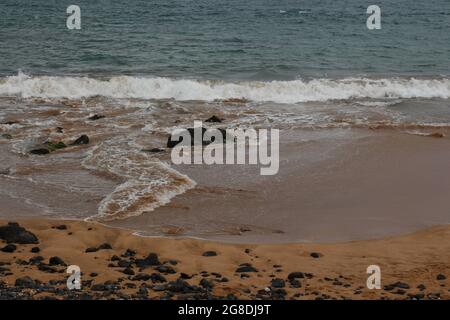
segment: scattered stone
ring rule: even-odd
[[[108,250],[112,249],[112,246],[111,245],[107,243],[104,243],[100,245],[100,247],[99,245],[97,249],[100,250]]]
[[[425,294],[423,293],[418,293],[414,294],[408,294],[408,298],[409,297],[414,300],[420,300],[424,298],[425,296]]]
[[[119,261],[122,259],[116,255],[113,255],[110,260],[113,261]]]
[[[128,268],[125,268],[122,272],[127,275],[135,275],[135,272],[130,267],[126,267]]]
[[[28,276],[24,276],[26,277],[17,278],[15,282],[15,286],[20,287],[29,288],[33,288],[36,286],[36,282]]]
[[[443,274],[438,274],[436,278],[436,279],[440,281],[445,280],[446,280],[446,276]]]
[[[289,281],[290,285],[294,288],[301,288],[301,283],[300,281],[296,279],[293,279]]]
[[[50,151],[48,149],[44,148],[37,148],[39,149],[34,149],[30,150],[30,153],[36,155],[46,155],[50,153]]]
[[[312,252],[311,254],[310,252],[310,256],[314,258],[320,258],[322,255],[321,254],[316,252]]]
[[[86,249],[85,252],[86,253],[90,253],[99,251],[98,250],[98,248],[94,247],[90,247]]]
[[[258,272],[258,270],[249,264],[243,264],[237,268],[235,272],[240,273],[254,272]]]
[[[418,289],[422,291],[424,291],[426,288],[426,286],[422,284],[420,284],[417,286],[417,290]]]
[[[207,251],[203,253],[202,256],[207,257],[217,256],[217,253],[214,251]]]
[[[158,258],[158,255],[155,253],[151,253],[144,259],[136,259],[136,265],[139,267],[156,266],[161,265],[161,263]]]
[[[32,264],[36,265],[41,263],[44,259],[44,257],[40,256],[37,256],[33,257],[29,259],[29,263]]]
[[[59,271],[54,267],[53,267],[42,263],[38,265],[38,269],[41,271],[49,273],[55,273]]]
[[[183,138],[182,136],[178,137],[180,139],[178,140],[172,140],[172,136],[169,136],[168,139],[167,144],[167,148],[172,148],[179,144],[183,142]],[[203,139],[204,135],[207,130],[205,127],[201,127],[201,132],[202,130],[201,137],[201,142],[203,146],[209,145],[210,144],[214,142],[219,142],[219,141],[211,140]],[[228,139],[235,140],[235,137],[228,136],[225,129],[220,129],[220,128],[216,130],[219,130],[221,133],[223,141],[220,141],[221,143],[225,143]],[[195,129],[193,128],[188,128],[184,130],[187,130],[190,136],[190,145],[193,146],[195,145],[195,141],[194,136]]]
[[[384,290],[387,291],[391,291],[396,288],[401,289],[408,289],[411,287],[407,284],[402,282],[395,282],[397,283],[390,284],[386,286],[384,286]]]
[[[102,115],[98,115],[96,114],[88,118],[88,120],[95,121],[106,117]]]
[[[143,150],[145,152],[156,153],[160,153],[165,151],[164,149],[158,148],[156,147],[154,148]]]
[[[285,281],[283,279],[277,278],[276,279],[272,279],[271,282],[271,287],[274,288],[284,288],[285,286]]]
[[[291,280],[299,278],[305,278],[305,274],[302,272],[293,272],[288,275],[288,279]]]
[[[57,150],[62,149],[67,147],[65,143],[61,141],[57,142],[53,141],[48,141],[44,144],[46,144],[49,152],[52,152]]]
[[[184,273],[180,273],[180,278],[183,279],[190,279],[193,277],[188,275],[189,274]]]
[[[7,243],[28,244],[38,244],[38,239],[35,235],[19,225],[18,223],[11,222],[4,226],[0,226],[0,239],[4,239]]]
[[[33,253],[39,253],[40,252],[40,248],[38,247],[35,247],[31,248],[30,252]]]
[[[199,285],[206,289],[211,290],[214,286],[214,284],[208,280],[204,278],[199,282]]]
[[[119,260],[118,262],[118,266],[124,268],[130,267],[132,264],[132,263],[126,260]]]
[[[60,230],[67,230],[67,226],[63,224],[61,225],[56,226],[53,228]]]
[[[56,265],[66,266],[66,264],[60,257],[54,256],[49,259],[49,265],[52,266],[58,266]]]
[[[106,291],[107,289],[105,285],[103,284],[94,284],[91,288],[92,291]]]
[[[90,277],[97,277],[98,275],[99,274],[95,272],[91,272],[93,273],[90,273]]]
[[[17,124],[20,122],[18,121],[13,120],[9,121],[3,122],[0,124],[7,125],[12,125]]]
[[[8,253],[13,253],[17,248],[17,246],[13,244],[8,244],[0,250],[3,252]]]
[[[164,274],[175,274],[176,272],[172,267],[168,266],[161,265],[161,266],[154,267],[156,268],[154,269]]]
[[[90,141],[88,136],[87,135],[83,135],[81,136],[72,143],[70,144],[74,146],[79,145],[89,144]]]
[[[5,133],[0,136],[3,138],[9,140],[13,138],[11,134],[9,134]]]
[[[123,256],[126,257],[132,257],[136,255],[136,252],[134,250],[128,249],[124,252]]]
[[[221,123],[222,121],[221,119],[214,115],[213,116],[209,118],[206,120],[205,121],[205,122],[214,123]]]

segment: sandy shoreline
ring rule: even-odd
[[[450,299],[449,267],[450,263],[450,225],[440,226],[406,235],[376,240],[321,244],[231,244],[191,239],[147,238],[133,235],[131,230],[109,228],[99,224],[77,221],[64,221],[36,219],[24,219],[16,222],[39,238],[39,244],[17,244],[13,252],[0,252],[0,299],[38,299],[48,297],[63,299],[117,298],[124,299],[230,299],[234,298],[245,299]],[[66,288],[66,266],[49,263],[50,257],[60,257],[66,265],[77,265],[82,269],[82,290],[69,292]],[[366,268],[373,263],[381,267],[381,290],[370,290],[366,288]],[[29,276],[33,281],[28,289],[16,287],[16,279]],[[157,254],[157,264],[143,265],[151,252]],[[97,248],[106,242],[113,249],[103,249],[93,252],[86,252],[86,248]],[[30,252],[33,247],[39,247],[39,252]],[[6,225],[8,221],[0,220],[0,226]],[[31,258],[41,256],[42,260]],[[2,240],[2,248],[7,244]]]

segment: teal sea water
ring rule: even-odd
[[[74,1],[40,0],[1,0],[0,5],[0,75],[16,75],[19,70],[30,75],[137,75],[197,79],[251,80],[285,80],[357,76],[437,76],[450,74],[450,2],[446,0],[415,1],[409,0],[302,0],[247,0],[162,0],[96,1],[78,0]],[[374,3],[382,9],[382,30],[369,31],[366,27],[366,8]],[[66,27],[66,8],[73,3],[81,7],[82,29],[70,31]]]

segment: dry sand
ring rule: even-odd
[[[163,274],[169,282],[180,277],[181,272],[194,276],[186,282],[197,286],[203,277],[215,285],[210,294],[219,297],[225,297],[230,294],[243,299],[268,298],[303,299],[330,298],[345,299],[406,299],[414,297],[429,299],[450,299],[450,225],[436,227],[407,235],[376,240],[326,244],[229,244],[192,239],[170,238],[147,238],[134,235],[129,230],[109,228],[99,224],[76,221],[36,220],[26,219],[18,222],[29,231],[33,232],[39,239],[40,253],[31,253],[30,249],[36,245],[17,245],[17,250],[12,253],[0,252],[0,261],[9,271],[0,274],[0,279],[9,287],[13,287],[16,279],[25,275],[43,282],[66,279],[65,267],[57,267],[62,273],[49,273],[38,270],[37,265],[20,265],[20,260],[28,261],[32,256],[41,255],[46,263],[51,256],[59,256],[69,265],[78,265],[83,273],[82,281],[93,279],[92,284],[100,284],[110,280],[117,281],[120,289],[116,292],[94,292],[87,286],[83,286],[82,291],[96,298],[150,298],[167,297],[168,290],[163,290],[151,281],[133,281],[121,271],[125,268],[108,266],[113,255],[121,256],[127,248],[137,251],[135,258],[143,258],[151,252],[157,253],[160,261],[176,270],[176,274]],[[373,264],[380,265],[382,290],[370,290],[366,288],[367,267]],[[285,293],[264,294],[264,289],[270,287],[273,277],[286,280]],[[301,288],[293,288],[287,279],[290,272],[303,272],[307,276],[299,279]],[[243,277],[235,271],[241,263],[250,263],[259,272],[249,272]],[[64,298],[64,294],[36,293],[31,289],[26,289],[34,299],[49,296]],[[114,249],[85,253],[87,247],[96,247],[106,242]],[[397,282],[406,283],[410,289],[394,288],[383,288]],[[206,251],[215,251],[217,256],[206,257],[202,255]],[[142,286],[147,287],[148,294],[137,294]],[[150,274],[156,272],[152,266],[141,272]],[[186,297],[177,293],[169,294],[174,299]],[[65,224],[68,229],[60,230],[53,227]],[[318,258],[311,257],[312,252],[320,253]],[[436,279],[440,274],[448,277],[443,280]],[[126,283],[133,283],[137,287],[128,288]],[[206,271],[209,276],[202,277],[201,271]],[[228,282],[215,281],[227,277]],[[89,276],[92,272],[99,273],[96,277]],[[424,285],[425,289],[417,289],[418,285]],[[134,272],[139,273],[138,268],[133,266]],[[213,272],[220,273],[221,277],[216,277]],[[7,221],[2,220],[0,225],[5,225]]]

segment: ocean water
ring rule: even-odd
[[[326,150],[337,131],[386,129],[419,136],[438,130],[450,131],[450,2],[446,0],[413,1],[305,0],[256,0],[240,1],[197,0],[113,1],[1,0],[0,5],[0,158],[0,197],[4,204],[2,214],[9,210],[17,215],[80,218],[108,221],[146,215],[197,186],[195,179],[171,166],[169,152],[151,153],[145,151],[155,147],[164,148],[169,133],[176,128],[192,126],[194,120],[204,120],[215,114],[225,121],[219,127],[267,127],[285,130],[310,130],[314,133],[312,141]],[[88,146],[67,148],[43,157],[29,155],[29,150],[42,146],[48,140],[69,143],[84,133],[92,140]],[[374,4],[380,6],[382,11],[381,30],[367,30],[367,7]],[[74,3],[81,7],[81,30],[68,30],[66,8]],[[105,116],[97,121],[88,120],[94,114]],[[228,212],[219,212],[225,220]]]
[[[1,59],[0,72],[4,76],[17,74],[18,70],[31,75],[139,75],[195,79],[224,80],[286,80],[354,76],[388,76],[450,75],[450,3],[446,0],[430,0],[426,2],[407,0],[380,0],[376,1],[346,0],[339,1],[327,0],[250,0],[246,1],[232,0],[139,0],[121,1],[103,0],[97,1],[79,0],[75,1],[3,0],[0,4],[0,55]],[[370,31],[366,28],[366,7],[375,3],[382,9],[382,30]],[[81,7],[82,30],[68,30],[66,26],[66,9],[72,3]]]

